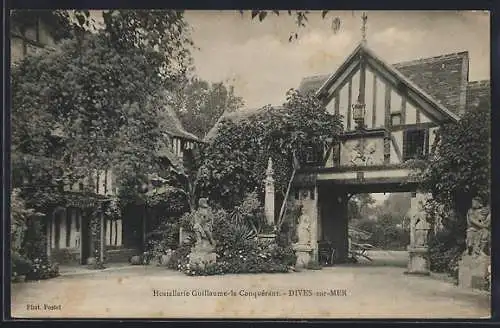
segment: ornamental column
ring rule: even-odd
[[[272,160],[270,157],[268,161],[268,166],[266,172],[266,177],[264,181],[265,185],[265,197],[264,206],[266,221],[269,226],[275,226],[275,217],[274,219],[275,211],[275,193],[274,180],[273,176],[274,172],[272,164]]]

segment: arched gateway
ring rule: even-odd
[[[318,247],[323,242],[327,242],[335,247],[337,260],[341,262],[348,258],[348,229],[347,206],[349,197],[354,193],[415,192],[418,184],[409,177],[410,171],[405,165],[406,160],[426,157],[440,125],[458,120],[460,114],[465,110],[468,81],[468,53],[464,52],[394,65],[390,65],[376,55],[363,40],[334,73],[328,76],[318,76],[304,79],[299,88],[302,93],[313,92],[324,103],[328,111],[342,115],[344,130],[339,143],[333,143],[309,158],[297,172],[288,201],[301,203],[304,215],[312,224],[308,225],[309,234],[299,234],[297,249],[303,262],[313,259],[318,260]],[[413,197],[412,210],[417,211],[418,204],[422,197]]]

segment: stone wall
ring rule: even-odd
[[[105,255],[105,262],[108,263],[124,263],[128,262],[131,257],[136,255],[140,255],[140,251],[134,248],[117,248],[113,249],[107,249]]]
[[[57,263],[62,264],[80,264],[81,258],[80,250],[78,249],[52,249],[51,252],[50,260]]]

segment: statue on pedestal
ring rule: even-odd
[[[309,216],[305,214],[302,214],[299,219],[298,231],[297,233],[298,239],[298,243],[301,244],[306,245],[310,245],[311,243],[311,224]]]
[[[416,207],[411,217],[411,245],[419,247],[423,247],[427,246],[428,240],[428,235],[430,230],[430,226],[427,220],[427,215],[425,211],[424,205],[425,201],[425,196],[419,196],[418,202]]]
[[[210,207],[206,198],[201,198],[199,201],[199,206],[198,210],[194,215],[194,220],[193,229],[195,233],[196,239],[196,247],[201,246],[210,246],[215,247],[215,243],[212,234],[213,215]]]
[[[212,233],[212,228],[214,216],[206,198],[201,198],[199,201],[199,206],[193,217],[193,228],[196,238],[196,242],[190,253],[190,265],[196,265],[204,268],[207,264],[216,263],[216,254],[214,251],[216,245]]]
[[[467,214],[467,233],[466,238],[467,254],[475,256],[483,255],[487,255],[485,251],[489,244],[490,236],[490,211],[488,207],[484,206],[480,198],[476,196],[472,201],[472,205]]]

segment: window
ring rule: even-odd
[[[392,113],[391,116],[391,126],[396,126],[401,125],[401,113],[399,112],[395,113]]]
[[[107,220],[105,230],[105,242],[107,246],[121,246],[122,244],[122,221],[123,220],[120,219],[116,220]]]
[[[424,158],[427,154],[428,149],[427,145],[428,141],[428,134],[427,130],[421,129],[417,129],[415,130],[408,130],[404,132],[403,149],[403,159],[404,161],[412,159]]]

